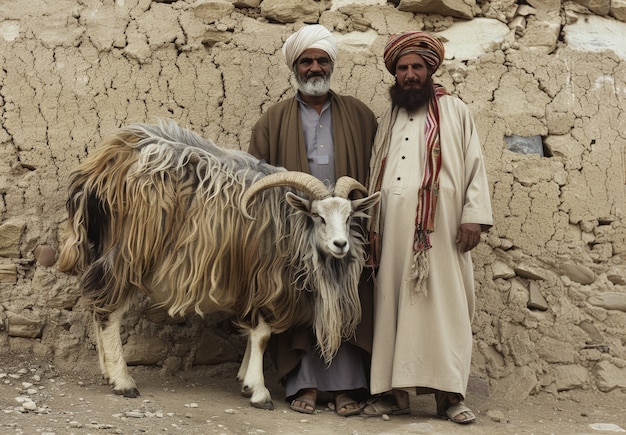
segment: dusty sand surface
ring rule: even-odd
[[[625,393],[621,391],[606,393],[583,391],[554,394],[544,393],[531,396],[521,403],[508,403],[504,400],[479,394],[470,395],[466,402],[478,414],[475,424],[461,426],[436,417],[433,396],[411,397],[411,415],[384,418],[339,417],[321,400],[314,416],[294,413],[283,399],[284,392],[270,367],[267,382],[275,400],[276,410],[271,411],[255,409],[240,395],[238,383],[235,379],[237,364],[225,364],[218,366],[205,366],[171,374],[154,367],[132,367],[131,371],[141,392],[141,396],[133,399],[116,396],[98,373],[96,360],[93,367],[73,373],[60,373],[49,363],[29,355],[6,355],[0,356],[0,434],[88,434],[183,433],[206,434],[395,434],[607,434],[626,429]]]

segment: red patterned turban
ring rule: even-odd
[[[396,63],[401,56],[411,53],[419,54],[430,67],[433,74],[443,62],[445,52],[443,44],[440,40],[422,31],[411,31],[398,34],[391,35],[385,47],[383,55],[386,68],[391,74],[395,75]]]

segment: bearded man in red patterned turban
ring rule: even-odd
[[[374,331],[370,386],[373,396],[361,413],[367,416],[409,413],[409,394],[435,393],[438,414],[456,423],[471,423],[476,416],[464,403],[469,376],[473,343],[471,325],[474,309],[474,281],[470,251],[478,245],[482,231],[488,230],[493,223],[489,191],[479,138],[469,109],[459,98],[451,96],[443,86],[433,83],[432,77],[444,61],[444,46],[438,39],[424,32],[414,31],[391,36],[384,50],[385,67],[397,78],[390,90],[391,104],[379,124],[370,163],[370,193],[382,191],[381,200],[370,221],[371,261],[377,268],[374,301]]]

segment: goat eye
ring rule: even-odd
[[[325,223],[325,219],[317,213],[316,214],[315,212],[311,214],[314,219],[317,218],[319,218],[324,225]]]

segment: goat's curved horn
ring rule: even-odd
[[[356,190],[366,195],[368,194],[368,190],[357,180],[347,176],[342,176],[337,180],[334,191],[334,196],[343,198],[347,199],[352,191]]]
[[[317,200],[326,198],[330,196],[330,192],[321,180],[309,174],[295,171],[285,171],[271,174],[256,181],[244,192],[240,204],[240,209],[245,218],[251,219],[255,219],[247,213],[247,205],[250,199],[256,194],[267,189],[280,186],[292,187],[303,192],[310,197]]]

